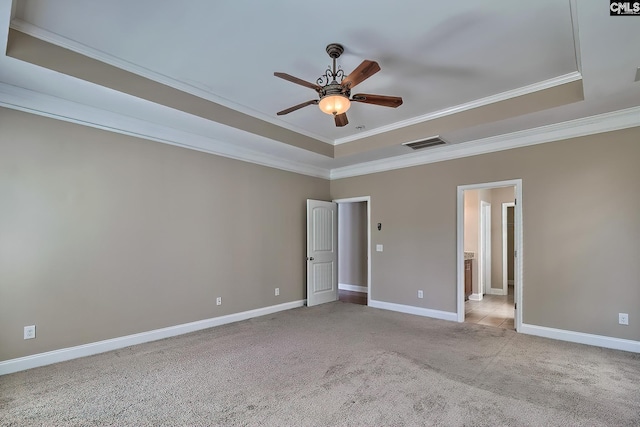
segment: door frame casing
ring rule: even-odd
[[[366,202],[367,210],[367,305],[370,305],[371,295],[371,223],[371,196],[361,196],[359,197],[355,197],[338,199],[334,199],[333,202],[339,205],[345,203]],[[338,262],[338,272],[340,268],[340,266]],[[340,235],[338,235],[338,240],[340,239]]]
[[[481,199],[480,206],[479,247],[478,253],[480,262],[478,264],[479,269],[478,276],[479,280],[478,287],[478,293],[474,298],[470,297],[470,299],[480,301],[485,294],[491,294],[492,270],[492,219],[491,215],[492,204]]]
[[[515,318],[514,317],[516,331],[519,332],[522,326],[523,310],[523,259],[523,214],[522,179],[514,179],[510,180],[464,185],[457,186],[456,244],[457,260],[456,264],[457,276],[457,322],[464,322],[465,314],[464,285],[464,191],[469,190],[487,189],[514,186],[516,203],[514,209],[514,229],[515,249],[517,254],[514,266],[514,293],[514,301],[516,305]]]

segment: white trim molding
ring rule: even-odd
[[[514,215],[515,249],[517,253],[514,266],[514,276],[515,280],[514,293],[514,301],[517,308],[514,319],[516,331],[520,332],[522,321],[522,297],[524,285],[523,282],[523,220],[522,213],[523,201],[522,190],[523,182],[521,178],[516,179],[484,183],[479,183],[457,186],[457,195],[456,225],[457,275],[457,322],[464,322],[465,318],[464,283],[464,192],[468,190],[488,189],[515,186],[515,199],[516,201]],[[473,294],[468,298],[471,300],[478,300],[482,298],[482,294]]]
[[[124,60],[51,32],[19,19],[13,19],[10,24],[10,28],[51,44],[61,47],[79,54],[140,76],[164,85],[249,115],[287,129],[332,145],[335,144],[332,140],[310,132],[279,119],[275,116],[269,115],[247,107],[216,95],[207,88],[194,82],[188,83],[151,70]]]
[[[457,314],[452,312],[448,312],[437,310],[405,305],[369,299],[369,305],[370,307],[387,310],[432,318],[456,322],[457,320]]]
[[[637,353],[640,353],[640,341],[630,340],[612,337],[565,330],[546,327],[528,324],[522,324],[519,332],[525,334],[558,340],[601,347]]]
[[[427,114],[391,124],[391,125],[379,127],[375,129],[335,140],[334,145],[338,145],[402,128],[440,118],[503,101],[525,95],[548,89],[583,79],[582,76],[578,71],[563,75],[529,85],[476,100]]]
[[[322,168],[284,159],[242,147],[238,145],[158,124],[70,101],[0,82],[0,106],[68,122],[121,134],[176,146],[269,167],[315,177],[328,179],[330,175],[329,169]]]
[[[372,275],[371,262],[372,257],[371,256],[371,196],[358,196],[356,197],[345,198],[339,199],[334,199],[333,202],[339,204],[343,203],[366,202],[367,210],[367,285],[366,289],[367,295],[367,305],[369,305],[371,301],[371,290],[372,284],[371,279]]]
[[[0,362],[0,375],[4,375],[33,368],[97,354],[171,337],[223,325],[304,306],[305,300],[295,301],[237,313],[188,323],[154,330],[77,346],[32,355]]]
[[[355,285],[340,283],[338,285],[339,290],[343,290],[362,293],[368,293],[368,288],[365,286]]]
[[[640,106],[618,111],[476,140],[453,144],[419,152],[331,169],[303,163],[266,154],[230,143],[138,119],[113,112],[81,104],[0,82],[0,106],[104,130],[194,150],[315,177],[333,180],[433,163],[572,138],[640,126]]]
[[[482,301],[483,299],[483,294],[479,293],[471,293],[473,294],[469,295],[469,300],[476,301]]]
[[[640,126],[640,106],[626,109],[529,129],[466,142],[448,145],[413,153],[332,169],[330,175],[332,180],[364,175],[450,160],[522,147],[552,142],[589,135],[614,131],[633,127]]]

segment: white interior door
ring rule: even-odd
[[[311,306],[338,300],[337,240],[338,233],[337,222],[337,203],[307,199],[307,305]]]

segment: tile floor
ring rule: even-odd
[[[485,295],[482,301],[473,301],[469,300],[465,301],[465,322],[474,323],[490,326],[499,327],[505,329],[515,329],[514,318],[514,301],[513,286],[509,286],[509,295],[504,296],[500,295]]]

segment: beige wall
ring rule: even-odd
[[[468,190],[464,192],[464,251],[468,252],[472,252],[477,256],[478,251],[479,237],[478,231],[479,225],[479,205],[478,190]]]
[[[339,270],[338,283],[359,286],[367,286],[367,202],[355,202],[353,203],[340,203],[338,206],[338,220],[339,246],[338,250],[339,258]]]
[[[372,231],[372,245],[384,243],[384,252],[372,252],[371,295],[373,299],[452,312],[456,312],[456,186],[521,178],[523,182],[523,322],[530,324],[636,340],[640,340],[640,223],[640,192],[637,187],[640,180],[640,127],[625,130],[362,176],[331,181],[332,198],[345,198],[366,194],[371,196],[371,223],[383,222],[383,232]],[[617,324],[618,312],[629,313],[630,326],[622,326]],[[416,299],[416,289],[425,289],[425,299]]]
[[[342,198],[371,195],[372,224],[383,223],[382,231],[372,230],[372,245],[384,243],[384,252],[372,251],[372,299],[454,312],[456,307],[456,190],[458,185],[523,178],[524,251],[523,310],[525,323],[622,338],[640,340],[640,220],[640,192],[636,191],[640,176],[640,128],[626,130],[335,181],[317,179],[0,108],[0,361],[304,298],[305,199]],[[37,324],[37,339],[22,340],[23,325]],[[617,325],[617,312],[629,313],[630,326]],[[417,300],[416,289],[425,289],[425,299]],[[216,296],[223,297],[223,306],[214,306]],[[282,290],[279,298],[272,293],[276,285]]]
[[[479,290],[479,279],[478,274],[479,270],[478,263],[479,250],[480,204],[480,192],[485,192],[485,190],[465,190],[464,195],[464,251],[474,253],[474,258],[472,261],[472,293],[478,294]]]
[[[0,109],[0,361],[14,358],[296,300],[305,299],[305,199],[329,199],[329,181],[318,179],[5,109]],[[37,339],[24,341],[22,337],[24,325],[37,325]],[[221,296],[224,303],[217,308],[215,298]],[[274,297],[274,287],[280,287],[280,297]]]

